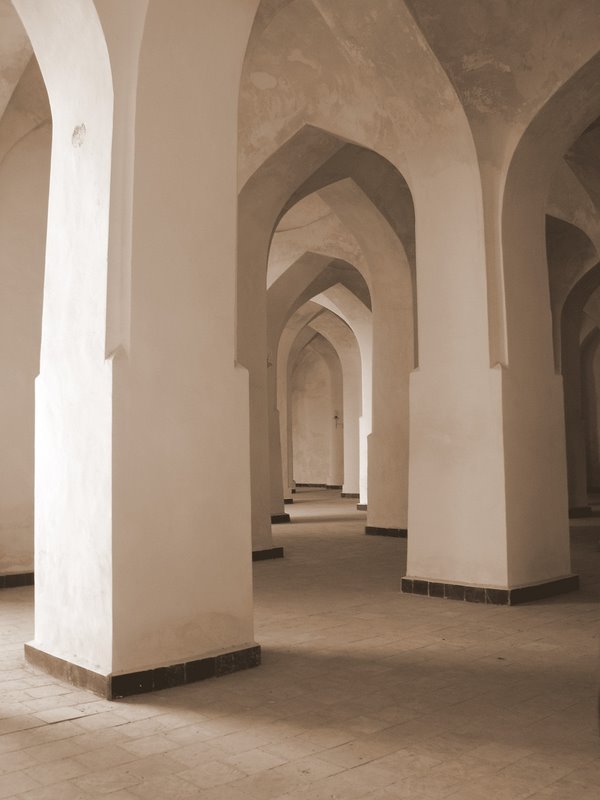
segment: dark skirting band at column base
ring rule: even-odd
[[[291,520],[290,515],[286,513],[281,514],[271,515],[271,524],[278,524],[289,523]]]
[[[587,506],[575,507],[569,509],[568,516],[569,514],[569,518],[583,518],[588,517],[593,515],[593,511],[590,505]]]
[[[540,583],[508,588],[487,587],[436,582],[406,577],[402,577],[401,588],[402,593],[480,603],[485,603],[499,605],[515,605],[542,599],[577,590],[579,586],[579,575],[570,575],[562,578]]]
[[[8,573],[0,575],[0,589],[5,588],[13,588],[34,585],[34,572],[27,572],[25,573]]]
[[[358,503],[356,507],[358,511],[367,511],[367,504],[362,504]]]
[[[32,665],[59,679],[95,693],[110,700],[169,688],[210,678],[223,676],[238,671],[258,666],[261,661],[260,645],[254,645],[227,653],[223,653],[169,666],[118,675],[103,675],[47,653],[30,644],[24,644],[25,659]]]
[[[365,531],[366,535],[381,536],[385,536],[399,538],[407,538],[407,529],[388,528],[373,526],[366,526]]]
[[[292,498],[284,498],[284,505],[291,504],[295,503],[294,502],[294,499]]]
[[[284,547],[273,547],[273,548],[261,550],[253,551],[252,554],[252,561],[258,561],[282,558],[284,557]]]

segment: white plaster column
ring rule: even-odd
[[[253,645],[248,402],[248,373],[235,364],[238,90],[245,49],[257,2],[240,4],[235,0],[208,4],[187,0],[176,3],[152,0],[147,13],[139,65],[136,122],[132,252],[130,345],[115,359],[114,460],[114,590],[115,596],[114,669],[122,671],[209,658],[224,652],[239,653]]]
[[[112,364],[105,356],[107,261],[113,107],[111,69],[103,32],[93,3],[66,0],[60,4],[40,4],[30,0],[15,0],[14,5],[29,35],[47,87],[53,117],[52,150],[43,302],[40,365],[35,394],[35,651],[105,674],[112,672],[112,636],[113,632],[111,467],[112,417]]]
[[[440,592],[440,584],[458,586],[458,597],[514,603],[512,591],[535,586],[538,593],[570,590],[576,585],[571,578],[566,509],[565,445],[560,435],[563,417],[561,380],[554,374],[547,267],[543,257],[544,233],[543,205],[507,203],[502,233],[495,229],[490,215],[487,251],[477,173],[463,165],[449,162],[442,181],[431,172],[413,184],[417,224],[419,367],[411,376],[411,417],[408,557],[406,591]],[[500,352],[490,345],[490,329],[502,341],[502,333],[489,324],[488,301],[498,287],[489,287],[486,260],[502,236],[504,279],[500,302],[505,305],[508,365],[490,364],[490,353]],[[500,594],[485,594],[484,590],[501,590]],[[521,182],[517,193],[528,193]]]
[[[450,162],[442,182],[429,172],[413,184],[416,218],[419,355],[419,366],[410,377],[410,449],[407,577],[432,583],[507,587],[509,582],[507,555],[502,432],[501,369],[489,367],[488,325],[483,218],[474,174],[465,166]],[[411,591],[411,584],[403,580],[403,589]]]
[[[28,655],[36,664],[111,696],[150,690],[258,663],[252,621],[247,373],[234,366],[235,340],[237,95],[244,52],[257,3],[198,4],[192,0],[115,3],[105,0],[65,0],[58,5],[14,0],[30,36],[48,88],[54,122],[40,373],[36,387],[36,631]]]

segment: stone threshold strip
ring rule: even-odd
[[[508,588],[488,587],[437,582],[413,578],[407,576],[402,578],[401,585],[402,593],[438,598],[480,603],[512,606],[578,590],[579,586],[579,575],[569,575],[562,578],[545,582]]]
[[[41,669],[54,677],[76,686],[93,692],[109,700],[170,688],[215,677],[221,677],[239,671],[259,666],[261,662],[261,645],[254,645],[231,652],[222,653],[182,663],[124,674],[114,674],[104,675],[44,652],[27,642],[24,646],[25,659],[34,667]]]

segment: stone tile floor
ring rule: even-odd
[[[596,800],[600,797],[600,744],[596,718],[600,617],[600,520],[577,520],[572,533],[574,566],[583,579],[581,592],[510,609],[398,594],[399,579],[405,567],[406,541],[363,536],[364,514],[355,512],[355,501],[341,500],[334,492],[297,493],[292,524],[274,527],[276,543],[285,545],[285,560],[255,563],[257,639],[263,646],[263,667],[243,673],[116,702],[107,702],[34,671],[23,663],[22,644],[32,635],[32,589],[9,589],[0,591],[0,799],[73,800],[104,797],[114,800],[159,800],[197,798],[204,800],[386,800],[447,798],[508,800],[529,799]]]

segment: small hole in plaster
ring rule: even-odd
[[[82,123],[81,125],[78,125],[74,128],[72,136],[72,143],[73,147],[81,147],[85,138],[86,134],[86,129],[85,124]]]

